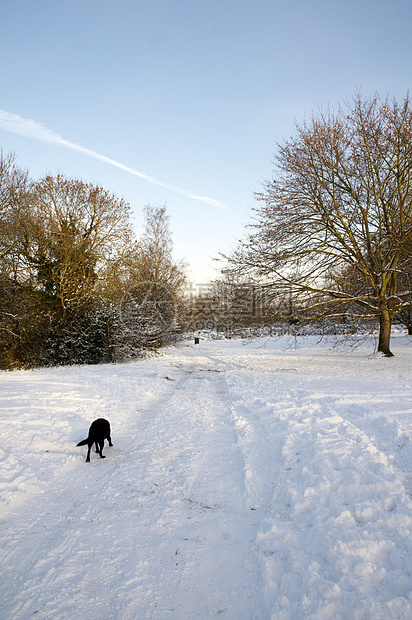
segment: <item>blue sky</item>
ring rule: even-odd
[[[58,172],[101,185],[132,204],[137,235],[142,231],[142,212],[145,204],[166,205],[174,238],[175,257],[188,260],[190,279],[197,285],[216,275],[211,258],[233,247],[250,219],[250,211],[263,180],[271,177],[276,144],[293,134],[295,120],[300,121],[319,106],[349,102],[358,87],[366,95],[377,93],[403,98],[412,85],[412,0],[95,0],[0,0],[0,149],[16,152],[18,164],[28,169],[33,178]]]

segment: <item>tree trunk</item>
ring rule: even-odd
[[[384,356],[389,357],[393,356],[393,354],[390,350],[391,323],[390,312],[386,309],[382,309],[380,313],[380,327],[379,338],[378,351],[383,353]]]

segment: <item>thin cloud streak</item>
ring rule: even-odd
[[[198,196],[189,191],[179,187],[162,182],[150,176],[98,153],[69,141],[37,122],[0,109],[0,129],[45,143],[70,149],[106,163],[138,177],[150,183],[167,189],[192,199],[198,200],[212,206],[226,209],[225,205],[212,198],[205,196]]]

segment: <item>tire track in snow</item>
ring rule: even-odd
[[[283,442],[279,462],[283,466],[278,472],[266,526],[258,534],[258,543],[264,560],[268,594],[273,617],[306,618],[316,614],[321,600],[327,617],[350,617],[358,599],[357,582],[361,578],[365,584],[365,599],[361,612],[368,618],[407,617],[408,612],[401,612],[404,598],[410,593],[410,579],[404,578],[409,545],[402,528],[410,522],[396,517],[397,508],[405,512],[403,489],[386,455],[379,451],[366,433],[336,413],[331,403],[325,402],[297,387],[287,387],[279,403],[274,406]],[[399,594],[399,611],[393,601],[382,616],[382,606],[374,604],[381,586]],[[392,522],[396,533],[388,540],[380,537],[383,523]],[[384,566],[394,569],[390,574]],[[279,434],[272,429],[271,437]],[[300,594],[306,592],[305,601]]]
[[[410,552],[408,505],[402,485],[390,459],[379,447],[375,437],[347,418],[337,412],[339,395],[317,394],[310,382],[299,374],[278,374],[275,359],[265,367],[261,359],[250,354],[243,362],[243,372],[229,373],[232,392],[239,395],[234,407],[249,480],[250,493],[255,492],[255,502],[262,510],[261,526],[257,538],[266,586],[265,596],[269,615],[273,618],[301,619],[327,617],[346,618],[353,617],[354,609],[364,618],[408,618],[411,608],[406,602],[410,595],[411,584],[407,559]],[[384,537],[385,527],[390,527],[390,538]],[[362,586],[361,603],[359,599],[360,582]],[[260,374],[256,374],[256,366],[262,369]],[[387,601],[381,594],[387,591]]]
[[[236,619],[262,618],[264,613],[257,595],[261,589],[259,567],[256,561],[255,545],[256,527],[254,516],[246,505],[244,468],[231,413],[230,398],[224,376],[212,361],[190,350],[185,352],[185,359],[176,361],[175,370],[177,374],[176,390],[168,404],[168,411],[176,411],[176,425],[169,420],[163,432],[170,432],[183,418],[192,430],[182,429],[183,436],[178,436],[177,443],[191,441],[192,456],[185,455],[183,461],[172,462],[168,472],[176,474],[183,466],[184,472],[180,486],[175,484],[173,496],[159,521],[159,529],[175,529],[174,546],[169,548],[169,559],[173,551],[173,570],[170,574],[166,590],[170,596],[159,595],[152,609],[152,618],[163,618],[167,613],[176,618],[198,618],[219,616]],[[183,454],[180,447],[176,454]]]

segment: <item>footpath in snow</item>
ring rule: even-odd
[[[410,620],[412,616],[412,447],[412,339],[404,336],[393,339],[394,359],[373,355],[372,341],[352,351],[334,349],[309,337],[296,348],[287,339],[250,341],[201,341],[200,347],[188,343],[166,349],[162,355],[123,365],[85,366],[0,373],[0,620],[52,619],[115,620],[167,619],[284,620]],[[87,447],[76,448],[76,443],[86,437],[89,424],[98,417],[106,417],[112,425],[113,448],[105,444],[103,461],[92,451],[91,463],[85,464]]]

